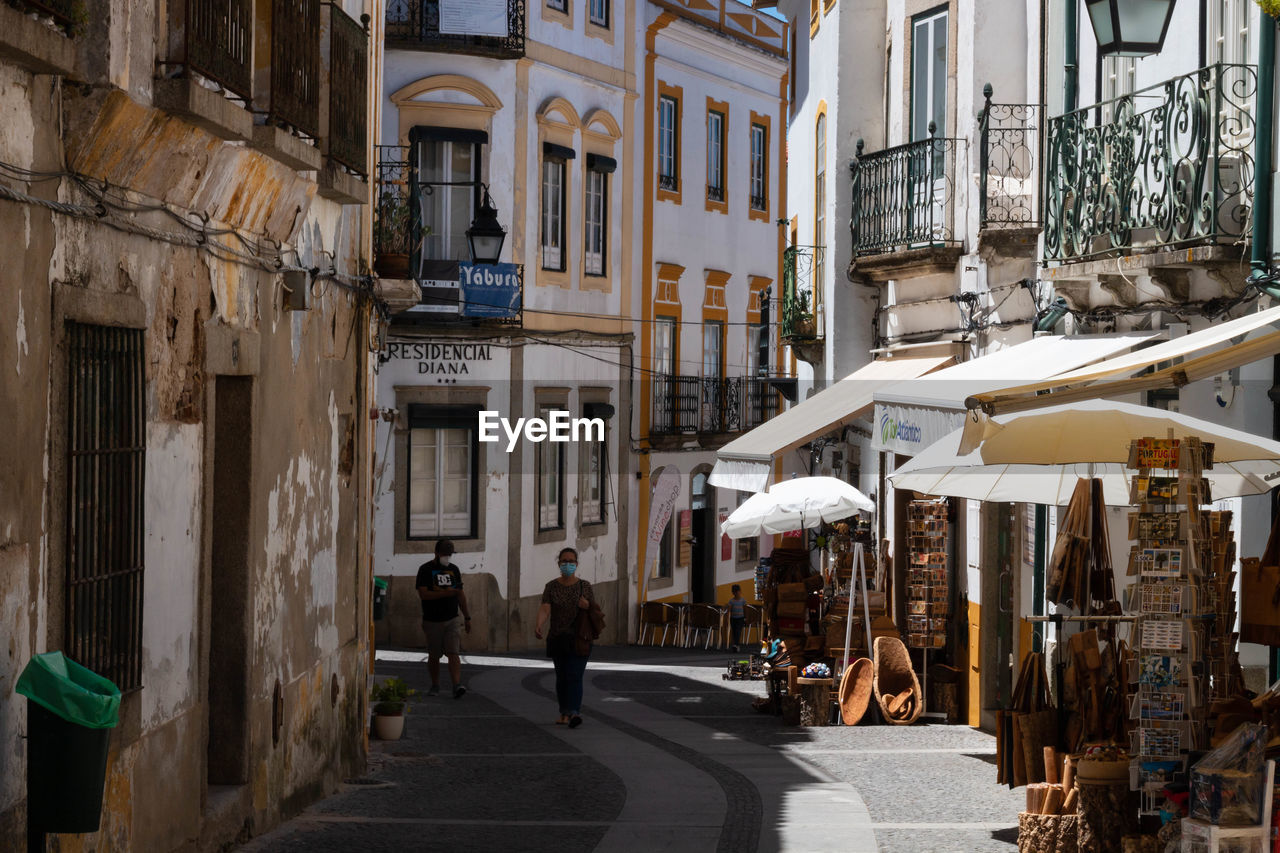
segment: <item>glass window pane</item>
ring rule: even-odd
[[[946,114],[947,53],[947,15],[941,15],[933,21],[932,70],[933,79],[931,89],[932,110],[930,116],[936,126],[936,135],[945,136]]]
[[[927,127],[930,114],[930,107],[928,95],[930,79],[929,70],[929,30],[927,22],[917,22],[913,28],[912,57],[913,69],[911,87],[911,131],[913,140],[927,138],[928,134]]]
[[[468,483],[465,479],[461,480],[451,479],[443,482],[443,512],[448,513],[465,513],[469,508],[469,492]]]

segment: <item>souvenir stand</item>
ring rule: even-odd
[[[946,498],[910,501],[907,506],[908,544],[909,562],[907,576],[907,646],[921,650],[921,674],[923,701],[928,703],[930,694],[928,680],[930,651],[945,650],[950,627],[951,603],[950,562],[948,553],[950,504]]]
[[[1137,438],[1130,447],[1129,553],[1123,615],[1112,597],[1101,481],[1081,481],[1067,509],[1047,572],[1046,598],[1075,606],[1082,615],[1043,619],[1086,623],[1088,627],[1057,646],[1065,666],[1059,670],[1060,723],[1055,744],[1044,747],[1043,783],[1025,771],[1017,779],[1028,782],[1027,809],[1020,818],[1020,853],[1071,850],[1124,853],[1149,850],[1213,853],[1219,850],[1268,852],[1274,763],[1263,761],[1267,730],[1257,719],[1280,724],[1280,697],[1275,690],[1251,703],[1243,695],[1243,680],[1236,653],[1232,513],[1210,511],[1208,471],[1213,465],[1213,445],[1195,438]],[[1002,781],[1011,755],[998,756]],[[1131,625],[1127,644],[1116,630]]]

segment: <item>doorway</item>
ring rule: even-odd
[[[708,472],[703,471],[693,474],[691,489],[691,528],[692,538],[690,588],[690,602],[695,603],[715,603],[715,593],[716,547],[720,539],[715,528],[715,488],[708,483]]]
[[[216,376],[214,388],[212,451],[208,460],[213,481],[208,523],[210,532],[208,661],[205,671],[207,747],[207,779],[209,786],[238,785],[248,782],[248,675],[249,649],[249,536],[250,532],[253,381],[250,377]]]

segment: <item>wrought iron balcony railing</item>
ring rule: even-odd
[[[726,378],[665,375],[654,378],[650,431],[654,434],[712,434],[740,432],[761,421],[752,422],[753,415],[767,417],[776,411],[776,395],[771,398],[769,389],[759,390],[755,398],[751,397],[756,383],[765,381],[740,377]]]
[[[328,121],[328,152],[331,157],[351,171],[363,176],[368,174],[367,135],[367,89],[369,69],[369,37],[366,29],[331,3],[330,71]]]
[[[272,0],[271,51],[271,68],[268,119],[291,127],[313,138],[319,136],[320,76],[320,0]]]
[[[773,387],[767,378],[759,377],[749,377],[747,381],[747,391],[745,429],[750,429],[763,423],[778,413],[780,407],[778,391]]]
[[[822,272],[825,253],[823,247],[791,246],[784,251],[782,299],[781,312],[781,335],[784,341],[791,342],[815,341],[823,338],[823,303]]]
[[[712,201],[719,202],[724,202],[724,188],[719,186],[707,185],[707,198]]]
[[[762,195],[750,195],[750,205],[753,210],[759,211],[763,211],[767,209],[767,198]]]
[[[182,63],[188,71],[193,71],[221,85],[247,102],[251,99],[252,80],[251,51],[254,17],[252,0],[185,0],[185,24],[183,29],[184,53]]]
[[[375,146],[377,157],[373,233],[373,246],[376,268],[381,276],[393,278],[409,278],[409,259],[414,247],[411,237],[413,224],[412,199],[410,188],[410,149],[406,146],[380,146]]]
[[[988,83],[984,88],[985,104],[979,116],[980,150],[980,223],[982,228],[1033,228],[1039,226],[1038,183],[1038,130],[1042,107],[1032,104],[1006,104],[992,103],[993,88]]]
[[[678,178],[674,175],[668,175],[660,174],[658,178],[659,186],[660,189],[672,191],[676,191],[678,187]]]
[[[1044,259],[1046,263],[1083,261],[1155,249],[1247,241],[1255,175],[1252,152],[1256,127],[1251,108],[1257,88],[1257,69],[1252,66],[1220,63],[1116,99],[1050,119],[1047,123],[1044,204]]]
[[[507,0],[506,35],[479,35],[451,32],[449,22],[441,20],[439,0],[389,0],[386,12],[386,47],[469,54],[502,59],[517,59],[524,56],[526,32],[526,0]]]
[[[885,254],[905,249],[955,245],[955,224],[957,153],[963,148],[964,140],[935,136],[935,126],[931,121],[928,138],[864,155],[862,139],[857,142],[857,157],[851,166],[853,193],[851,232],[855,257]]]

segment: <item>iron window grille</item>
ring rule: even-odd
[[[143,331],[68,322],[66,329],[68,354],[65,561],[65,647],[71,657],[127,690],[141,688],[145,515],[145,392]]]
[[[386,46],[390,48],[414,49],[485,56],[500,59],[517,59],[524,56],[526,32],[526,0],[507,0],[507,35],[476,35],[441,32],[439,0],[389,0],[386,9]]]

